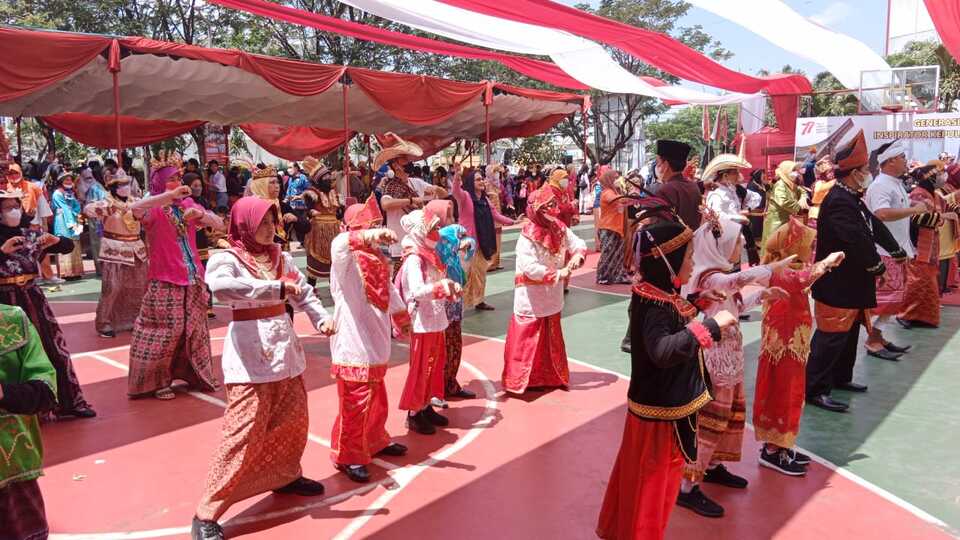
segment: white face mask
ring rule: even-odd
[[[393,169],[388,169],[386,176],[388,178],[394,178],[395,176],[395,171],[394,173]]]
[[[125,185],[124,185],[117,187],[117,195],[121,197],[129,197],[131,192],[131,188],[129,184]]]
[[[12,208],[3,212],[2,216],[3,220],[3,224],[9,227],[15,227],[19,226],[21,221],[22,215],[22,210],[19,208]]]
[[[567,188],[569,184],[569,178],[562,178],[559,183],[562,189],[567,189]]]
[[[873,178],[872,174],[868,173],[866,173],[863,177],[860,183],[861,187],[865,189],[870,185],[873,180]]]

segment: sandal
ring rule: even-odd
[[[154,397],[159,400],[172,400],[176,398],[174,391],[170,387],[166,387],[155,391],[154,393]]]

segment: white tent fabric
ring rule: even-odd
[[[864,43],[844,34],[832,31],[802,16],[780,0],[687,0],[693,5],[735,23],[787,51],[824,67],[848,89],[860,88],[860,71],[879,70],[891,70],[883,58]]]
[[[765,123],[766,105],[767,101],[765,97],[760,97],[743,102],[740,106],[740,125],[744,134],[752,134],[757,132],[762,129]]]
[[[211,62],[146,54],[133,54],[122,59],[120,80],[121,114],[146,119],[180,121],[201,120],[223,125],[262,123],[309,127],[338,130],[343,128],[342,86],[338,83],[321,94],[305,97],[285,93],[254,74],[240,69]],[[0,116],[29,117],[45,116],[68,112],[101,115],[113,115],[112,78],[104,58],[99,55],[87,65],[63,80],[41,91],[16,99],[0,103]],[[485,132],[483,103],[479,99],[443,122],[427,126],[408,124],[390,115],[357,87],[348,92],[349,129],[366,133],[398,132],[408,136],[482,138]],[[491,130],[515,126],[559,114],[570,114],[581,110],[578,103],[536,100],[510,94],[496,94],[489,110]]]
[[[485,15],[432,0],[338,0],[342,3],[411,27],[462,42],[493,49],[522,54],[548,56],[567,73],[590,87],[607,92],[643,95],[668,100],[677,100],[693,104],[716,105],[739,103],[755,95],[734,93],[715,95],[679,86],[654,87],[624,69],[598,44],[563,31]]]

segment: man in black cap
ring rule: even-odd
[[[656,194],[671,204],[676,214],[688,228],[694,231],[699,227],[701,219],[700,208],[702,201],[702,195],[696,183],[685,179],[682,173],[685,168],[691,147],[683,142],[663,139],[657,141],[655,168],[656,176],[662,183]],[[629,354],[631,350],[631,339],[629,325],[626,334],[621,342],[621,350]],[[629,250],[633,247],[632,239],[626,239]],[[628,312],[628,318],[633,309],[631,300],[631,307]]]
[[[668,140],[658,140],[656,150],[657,158],[655,164],[657,177],[663,183],[656,195],[668,201],[674,208],[677,214],[685,224],[694,231],[699,227],[701,218],[700,211],[702,200],[702,195],[696,183],[683,177],[683,172],[686,166],[691,147],[683,142]]]

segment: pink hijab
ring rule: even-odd
[[[279,244],[273,243],[266,245],[258,243],[255,238],[257,229],[269,211],[273,211],[276,219],[276,210],[273,202],[257,197],[243,197],[236,202],[231,210],[228,238],[231,252],[236,256],[254,273],[258,273],[259,268],[252,256],[269,253],[271,262],[271,267],[279,278],[281,274],[281,249]]]

